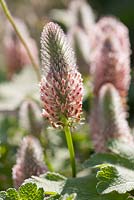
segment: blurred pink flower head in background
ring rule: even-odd
[[[32,64],[31,63],[30,59],[23,45],[16,34],[11,25],[7,22],[6,30],[4,38],[4,50],[5,58],[7,66],[8,74],[8,78],[11,79],[14,73],[21,70],[24,66]],[[37,63],[39,62],[38,55],[38,49],[35,40],[30,37],[28,30],[24,22],[21,20],[17,18],[14,18],[15,22],[18,28],[18,29],[26,42],[34,57]]]
[[[106,85],[102,86],[99,92],[99,97],[95,99],[94,104],[94,108],[92,111],[90,123],[91,134],[96,153],[97,152],[103,152],[108,150],[107,146],[107,142],[111,139],[116,139],[121,141],[127,144],[132,145],[134,144],[133,136],[131,135],[128,123],[126,119],[126,113],[123,108],[121,98],[119,94],[117,89],[111,84],[104,84]]]
[[[47,170],[43,160],[43,152],[41,146],[39,142],[35,137],[31,136],[26,136],[22,141],[17,155],[16,166],[15,164],[12,170],[12,174],[14,186],[17,188],[22,184],[25,179],[29,178],[33,175],[37,175],[38,176],[41,174],[45,173]]]
[[[91,65],[91,73],[93,76],[94,87],[94,91],[95,95],[98,95],[100,89],[103,84],[107,83],[111,83],[115,86],[123,100],[124,102],[127,95],[128,90],[130,81],[130,46],[127,27],[124,25],[119,21],[114,18],[110,17],[104,17],[97,22],[94,28],[94,33],[92,43]]]
[[[128,92],[130,80],[130,45],[129,41],[128,30],[126,26],[116,19],[112,17],[104,17],[96,23],[93,29],[92,44],[91,43],[92,49],[91,56],[90,71],[93,78],[94,98],[94,103],[91,114],[90,119],[90,126],[91,134],[95,148],[97,152],[107,150],[107,142],[111,139],[119,139],[129,144],[134,142],[129,129],[128,123],[126,119],[127,115],[126,110],[126,100]]]

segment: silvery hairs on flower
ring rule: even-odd
[[[130,81],[130,47],[128,31],[127,27],[122,23],[118,20],[112,17],[102,17],[96,24],[94,28],[94,32],[92,40],[92,49],[93,49],[91,57],[91,73],[93,77],[94,83],[94,92],[97,96],[102,85],[106,83],[112,83],[118,91],[125,105],[127,95]]]
[[[41,174],[45,173],[47,170],[47,168],[43,160],[43,151],[38,139],[37,139],[31,135],[32,136],[28,136],[24,137],[21,143],[17,156],[16,164],[13,167],[12,171],[12,175],[13,179],[14,187],[17,188],[23,183],[25,179],[29,178],[33,175],[39,176]]]
[[[127,116],[125,111],[124,111],[122,103],[121,98],[117,89],[112,84],[108,83],[104,85],[100,89],[99,93],[99,97],[95,99],[94,104],[94,108],[92,111],[90,123],[91,135],[95,149],[96,152],[103,152],[108,151],[107,143],[110,139],[114,139],[119,140],[129,145],[134,145],[134,142],[133,137],[130,132],[130,129],[128,123],[126,119]]]
[[[41,37],[41,52],[42,68],[41,66],[42,73],[42,77],[40,85],[40,89],[41,99],[43,103],[44,110],[43,111],[43,116],[48,118],[51,124],[55,127],[64,126],[66,122],[71,125],[71,124],[79,121],[82,111],[82,104],[83,88],[81,75],[77,69],[75,56],[73,51],[67,40],[67,39],[61,28],[56,24],[50,21],[44,28]]]

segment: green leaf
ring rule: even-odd
[[[6,192],[4,191],[0,191],[0,200],[5,200],[6,198]]]
[[[7,191],[6,195],[7,199],[11,200],[9,199],[14,200],[19,200],[20,198],[18,192],[17,193],[16,189],[12,188],[9,188]]]
[[[91,158],[84,162],[83,167],[86,168],[93,167],[101,164],[106,163],[114,165],[120,165],[130,169],[133,169],[134,165],[133,161],[134,161],[132,158],[128,157],[122,156],[121,151],[119,154],[107,153],[99,153],[95,154],[92,156],[91,157]]]
[[[134,172],[132,170],[119,166],[113,167],[115,166],[109,165],[102,165],[99,172],[97,174],[97,178],[99,181],[97,185],[97,191],[102,194],[106,194],[111,192],[113,191],[117,191],[119,193],[125,193],[134,189]]]
[[[20,197],[22,197],[19,199],[24,200],[32,200],[30,199],[35,200],[42,200],[43,198],[43,194],[44,192],[42,188],[37,189],[37,188],[36,184],[30,183],[26,184],[25,184],[20,187],[18,192],[19,192]]]
[[[58,200],[76,200],[77,195],[78,194],[74,193],[69,195],[67,194],[63,195],[65,196],[60,197],[60,199]]]
[[[111,140],[113,141],[109,142],[109,146],[108,144],[110,150],[117,155],[124,159],[128,164],[127,166],[133,169],[134,169],[134,146],[129,144],[130,145],[127,145],[120,141],[116,140]]]
[[[107,153],[99,153],[95,154],[89,158],[89,159],[84,162],[83,167],[86,168],[93,167],[101,164],[104,163],[116,164],[119,163],[119,160],[117,156],[113,154]]]
[[[91,158],[86,161],[85,162],[83,166],[85,167],[83,168],[93,167],[97,165],[99,165],[103,163],[106,163],[123,166],[130,169],[134,169],[134,146],[125,144],[126,143],[121,142],[117,140],[112,140],[109,144],[108,146],[111,151],[111,153],[102,153],[94,154]]]
[[[100,171],[98,171],[97,176],[98,181],[99,181],[97,185],[97,191],[102,194],[107,194],[112,192],[115,191],[121,194],[122,193],[130,192],[130,191],[134,190],[134,147],[130,146],[118,141],[112,141],[109,145],[109,147],[113,153],[110,153],[96,154],[84,163],[84,168],[91,167],[96,167],[96,166],[100,168]]]
[[[64,186],[66,178],[60,175],[55,173],[49,173],[51,172],[47,173],[43,175],[39,176],[41,177],[32,176],[32,178],[28,179],[25,181],[26,183],[29,182],[36,183],[39,188],[43,188],[45,192],[45,194],[49,195],[60,194],[62,190],[62,189]]]
[[[71,198],[71,196],[66,196],[68,195],[66,194],[71,195],[74,193],[78,196],[76,196],[76,200],[119,200],[126,200],[128,196],[128,194],[118,194],[117,192],[113,192],[109,194],[105,194],[101,195],[97,192],[96,188],[97,180],[95,176],[95,174],[90,174],[92,175],[81,177],[75,178],[71,178],[57,181],[50,179],[52,180],[48,180],[46,175],[42,175],[39,177],[32,177],[31,179],[27,179],[26,182],[34,182],[36,183],[38,187],[40,187],[44,188],[44,191],[46,195],[50,196],[49,199],[51,200],[55,200],[55,198],[57,194],[62,195],[59,199],[65,198]],[[58,198],[58,197],[56,198],[57,200]],[[54,194],[55,191],[55,196]]]
[[[134,200],[134,197],[132,196],[130,196],[126,199],[129,200]]]
[[[71,194],[67,195],[69,194],[61,195],[55,195],[48,198],[46,199],[49,200],[76,200],[76,195],[77,197],[76,193],[72,193],[74,194]]]
[[[53,172],[47,172],[44,177],[45,178],[49,180],[56,181],[61,181],[66,180],[66,177],[63,176],[57,173]],[[42,177],[43,177],[43,176],[42,175]]]
[[[13,188],[9,188],[6,192],[0,192],[0,200],[43,200],[44,198],[44,194],[43,196],[44,192],[42,188],[40,188],[38,189],[36,185],[37,184],[30,183],[28,183],[23,185],[19,188],[18,192],[17,190]]]
[[[55,195],[51,195],[50,197],[43,198],[45,199],[50,200],[60,200],[58,199],[62,196],[58,194]]]
[[[127,198],[127,194],[123,195],[120,195],[115,192],[114,192],[110,194],[99,195],[96,190],[96,187],[97,181],[95,177],[95,175],[89,175],[91,176],[87,176],[74,179],[68,179],[66,182],[65,186],[63,190],[63,193],[73,193],[73,192],[77,193],[77,200],[114,200],[125,200]]]

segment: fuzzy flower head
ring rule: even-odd
[[[91,74],[93,75],[94,85],[94,92],[97,96],[102,85],[106,83],[112,83],[118,91],[124,102],[125,97],[126,98],[130,80],[130,47],[127,27],[117,20],[111,17],[104,17],[96,24],[94,30],[93,43],[92,45],[93,49],[91,57]]]
[[[91,133],[94,145],[96,151],[99,152],[107,151],[107,142],[111,139],[117,139],[123,142],[130,144],[134,144],[133,138],[130,132],[130,131],[127,120],[126,119],[126,113],[123,108],[121,98],[118,92],[115,87],[111,84],[106,84],[100,88],[99,97],[95,99],[95,103],[94,108],[92,112],[90,123],[91,129]]]
[[[47,170],[47,169],[43,161],[43,152],[41,146],[39,142],[35,137],[31,136],[28,136],[23,139],[18,152],[17,157],[16,166],[15,164],[12,170],[12,173],[14,185],[17,188],[23,183],[25,179],[29,178],[33,175],[37,175],[38,176],[41,174],[46,172]]]
[[[4,37],[4,43],[3,41],[4,46],[4,50],[5,58],[7,66],[8,74],[8,78],[11,79],[15,72],[17,72],[21,70],[24,66],[32,64],[31,63],[30,59],[23,45],[19,39],[11,25],[12,24],[7,23],[6,25],[6,29]],[[24,22],[21,20],[17,18],[14,19],[14,20],[17,26],[17,27],[23,36],[37,63],[38,61],[38,49],[36,43],[34,39],[30,37],[28,30]]]
[[[41,115],[41,111],[40,108],[37,103],[31,100],[26,100],[23,102],[22,103],[20,107],[19,114],[19,122],[21,127],[23,127],[23,128],[26,132],[36,136],[40,134],[43,126],[43,120]]]
[[[56,24],[49,22],[44,28],[41,37],[41,48],[42,70],[42,79],[40,85],[41,101],[42,99],[44,109],[43,112],[43,116],[48,118],[51,124],[55,127],[60,126],[64,126],[66,121],[71,124],[80,120],[82,109],[82,104],[83,88],[81,75],[77,70],[75,57],[73,51],[68,42],[66,37],[60,27]]]
[[[128,30],[126,26],[121,22],[115,18],[113,17],[107,16],[109,17],[103,17],[98,21],[94,27],[94,34],[92,40],[92,44],[94,48],[95,51],[97,47],[98,48],[102,45],[102,41],[104,41],[107,36],[111,35],[116,37],[118,41],[118,43],[122,49],[127,55],[130,54],[130,47],[128,34]]]

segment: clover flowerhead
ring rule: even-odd
[[[68,42],[66,37],[62,30],[56,23],[50,22],[44,28],[41,37],[41,52],[42,68],[41,66],[42,74],[42,78],[40,84],[40,91],[42,103],[44,108],[43,112],[43,116],[48,118],[51,124],[55,127],[63,126],[67,123],[71,125],[74,123],[79,121],[81,116],[82,110],[82,104],[83,88],[81,75],[78,71],[75,58],[74,53],[71,47]]]
[[[130,53],[131,53],[130,49],[129,36],[127,27],[122,23],[118,20],[112,17],[102,17],[96,24],[94,28],[94,34],[92,40],[92,49],[93,49],[91,57],[91,73],[93,77],[94,87],[94,92],[95,96],[99,94],[100,89],[104,84],[109,83],[113,84],[118,91],[122,99],[123,104],[125,105],[126,103],[126,99],[128,92],[130,80]]]
[[[38,140],[34,136],[30,135],[25,137],[24,137],[20,145],[17,156],[16,163],[13,167],[12,172],[13,182],[15,187],[18,188],[23,183],[25,179],[29,178],[33,175],[39,176],[41,174],[45,173],[47,170],[47,168],[43,160],[43,151],[41,146]]]
[[[100,90],[97,98],[95,98],[94,105],[94,107],[91,114],[90,125],[91,135],[95,149],[96,152],[102,152],[109,151],[107,144],[110,140],[118,140],[127,144],[132,145],[134,141],[127,121],[126,119],[127,115],[126,111],[124,111],[124,108],[122,104],[122,100],[118,91],[111,83],[106,83],[108,84],[103,85]]]

